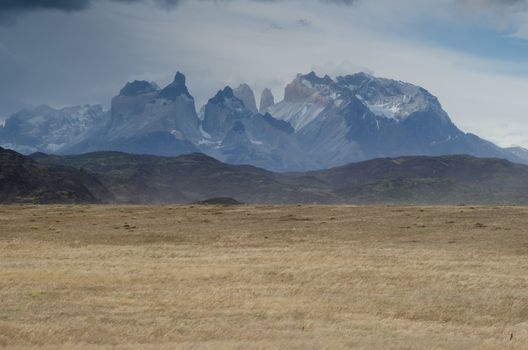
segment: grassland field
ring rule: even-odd
[[[528,207],[408,206],[56,206],[15,205],[0,207],[0,348],[15,349],[401,349],[528,349]]]

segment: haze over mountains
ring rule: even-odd
[[[328,76],[320,77],[313,72],[305,75],[300,74],[286,87],[284,99],[277,104],[270,90],[264,90],[258,108],[254,93],[246,83],[236,88],[224,87],[198,111],[193,97],[187,88],[185,75],[177,73],[173,82],[162,89],[152,82],[138,81],[127,83],[113,99],[110,110],[105,111],[99,106],[78,106],[59,110],[44,106],[18,112],[10,117],[0,129],[0,145],[26,154],[40,152],[62,155],[102,151],[113,151],[164,156],[176,156],[198,152],[204,153],[228,164],[248,164],[274,171],[302,171],[328,168],[375,158],[420,155],[430,156],[464,154],[480,157],[504,158],[519,163],[528,162],[528,153],[521,148],[503,149],[475,135],[465,133],[456,127],[437,99],[423,88],[408,83],[375,77],[364,73],[342,76],[333,79]]]

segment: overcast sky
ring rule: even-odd
[[[0,120],[23,107],[47,104],[55,107],[96,102],[108,107],[111,99],[127,81],[138,79],[154,80],[161,86],[170,82],[178,69],[186,74],[190,92],[195,96],[198,108],[221,87],[248,82],[258,95],[263,88],[270,87],[278,99],[282,98],[284,86],[299,72],[306,73],[312,70],[333,76],[365,71],[378,76],[408,81],[422,86],[438,97],[455,123],[465,131],[474,132],[503,146],[517,145],[528,146],[528,1],[520,0],[223,0],[3,0],[0,4]]]

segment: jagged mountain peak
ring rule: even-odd
[[[323,77],[319,77],[316,72],[312,71],[311,72],[305,75],[299,74],[298,77],[303,80],[307,81],[313,84],[322,85],[328,85],[334,83],[333,79],[328,75],[324,75]]]
[[[203,109],[203,118],[201,126],[202,130],[208,133],[209,138],[211,136],[216,139],[221,139],[224,134],[230,129],[235,121],[248,118],[253,114],[244,104],[242,101],[235,96],[232,87],[227,86],[223,89],[218,91],[214,97],[210,99]]]
[[[416,85],[400,81],[376,77],[367,73],[361,72],[349,75],[339,76],[334,80],[327,75],[320,77],[314,71],[305,75],[299,74],[285,89],[284,103],[300,103],[307,104],[308,108],[302,113],[298,111],[294,113],[279,106],[277,108],[282,110],[276,113],[288,112],[291,118],[287,118],[297,129],[316,119],[315,111],[321,112],[312,108],[315,104],[321,108],[334,104],[337,107],[344,107],[352,103],[356,105],[361,102],[375,115],[379,117],[400,121],[418,113],[427,113],[432,112],[436,114],[444,124],[450,123],[450,119],[436,98],[426,90]],[[311,114],[306,119],[301,116],[305,113]],[[291,119],[303,121],[298,122]]]
[[[185,85],[186,83],[186,76],[182,73],[178,71],[175,75],[174,82],[175,83],[179,85]]]
[[[206,110],[208,105],[218,105],[226,108],[230,110],[245,114],[251,114],[253,113],[245,104],[241,99],[236,96],[234,90],[230,86],[226,86],[221,90],[218,91],[214,97],[210,99],[205,107]]]
[[[266,88],[262,91],[260,102],[260,110],[259,108],[260,113],[264,113],[267,109],[275,104],[275,101],[274,96],[270,89]]]
[[[327,97],[336,97],[336,93],[338,92],[337,86],[333,80],[327,75],[321,78],[313,71],[305,75],[298,74],[294,80],[286,86],[284,102],[310,102],[323,105],[330,101]]]
[[[209,100],[209,103],[217,104],[222,102],[226,99],[232,99],[235,97],[233,91],[233,89],[229,86],[227,86],[222,89],[218,91],[214,97]]]
[[[341,76],[337,76],[336,79],[337,84],[351,90],[355,90],[359,87],[366,82],[376,79],[373,75],[363,72],[358,72],[358,73]]]
[[[250,86],[247,84],[241,84],[235,89],[233,91],[234,96],[236,97],[243,102],[246,107],[254,113],[258,112],[256,104],[256,101],[254,93]]]
[[[186,84],[186,79],[185,75],[178,71],[175,76],[174,81],[161,90],[158,96],[159,98],[163,98],[169,100],[174,100],[179,97],[184,96],[193,99],[188,90]]]
[[[413,84],[391,79],[380,78],[364,73],[357,74],[337,77],[337,84],[341,87],[347,89],[365,103],[365,104],[375,115],[399,121],[417,113],[433,112],[437,114],[444,123],[450,122],[449,118],[436,98],[426,90],[419,86]]]

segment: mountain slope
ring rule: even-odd
[[[348,202],[377,203],[381,202],[436,203],[528,203],[528,166],[513,163],[503,159],[479,158],[468,156],[449,156],[433,157],[419,156],[417,157],[407,157],[378,159],[357,163],[322,171],[310,172],[306,175],[315,177],[328,184],[333,190],[337,194]]]
[[[37,163],[33,160],[16,152],[0,148],[0,203],[94,203],[109,202],[114,200],[113,196],[95,176],[83,171],[68,167],[56,165],[45,165]]]
[[[511,148],[506,148],[506,150],[512,153],[516,156],[522,159],[526,162],[528,162],[528,149],[521,147],[509,147]]]
[[[26,153],[30,153],[38,151],[54,153],[59,153],[71,145],[82,141],[87,138],[92,130],[99,127],[105,123],[106,116],[101,106],[97,105],[87,105],[83,106],[69,107],[58,110],[47,106],[40,106],[33,109],[25,109],[13,115],[5,121],[5,125],[0,128],[0,146]]]
[[[204,109],[201,127],[203,138],[199,143],[201,151],[230,164],[250,164],[275,171],[300,170],[311,168],[316,165],[305,154],[298,144],[293,134],[294,130],[290,124],[284,121],[275,119],[271,115],[255,113],[245,106],[244,102],[235,96],[234,92],[230,87],[226,87],[209,100]]]
[[[74,154],[106,150],[119,151],[140,154],[155,154],[167,156],[174,156],[199,151],[195,144],[200,136],[199,129],[199,120],[196,114],[194,100],[187,89],[185,76],[178,72],[175,76],[174,81],[161,90],[156,84],[145,81],[136,81],[126,84],[121,90],[118,96],[113,98],[108,118],[105,124],[101,125],[97,128],[81,142],[69,146],[60,154]]]
[[[134,155],[116,152],[99,152],[76,156],[50,156],[42,154],[31,155],[35,160],[44,164],[57,164],[86,170],[98,176],[101,180],[114,194],[119,202],[132,203],[186,203],[195,202],[215,197],[231,197],[246,203],[279,203],[324,202],[333,197],[326,186],[321,185],[317,179],[296,179],[292,181],[279,174],[250,166],[241,166],[229,165],[202,154],[194,154],[176,157],[164,157],[141,155]]]
[[[428,157],[424,156],[377,159],[320,171],[280,174],[249,166],[236,166],[223,163],[202,154],[173,157],[143,156],[112,152],[101,152],[77,156],[50,156],[42,154],[33,155],[34,159],[44,164],[55,164],[83,169],[96,174],[108,189],[112,191],[120,202],[137,203],[189,203],[215,197],[230,197],[246,203],[308,203],[335,204],[339,203],[356,204],[366,203],[477,204],[528,204],[528,166],[516,164],[503,159],[484,159],[467,156]]]
[[[407,155],[427,155],[466,154],[483,157],[500,157],[519,162],[524,160],[511,152],[500,148],[471,134],[466,134],[457,128],[443,109],[437,99],[423,88],[403,82],[374,77],[363,73],[339,77],[335,81],[328,76],[320,77],[312,72],[306,75],[298,75],[294,81],[286,87],[284,100],[266,109],[273,117],[289,122],[295,129],[295,133],[302,148],[323,168],[380,157]]]

